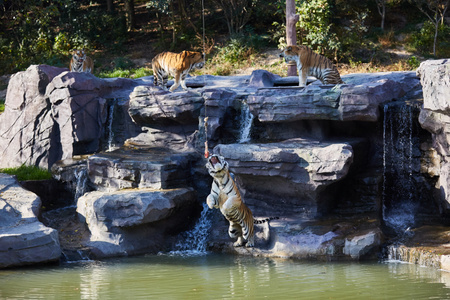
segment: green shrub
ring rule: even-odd
[[[45,169],[40,168],[36,166],[29,166],[23,165],[17,168],[10,168],[0,169],[0,173],[4,173],[12,175],[16,175],[16,176],[19,181],[32,180],[42,180],[49,179],[53,178],[51,172]]]
[[[0,113],[4,112],[5,106],[4,101],[5,103],[5,99],[0,99]]]
[[[411,43],[414,48],[420,53],[424,55],[429,55],[433,53],[433,48],[435,29],[434,25],[430,21],[426,21],[420,31],[411,35]],[[436,48],[436,55],[439,57],[450,57],[450,51],[448,39],[450,35],[450,26],[444,24],[439,26],[438,30],[438,34]]]
[[[416,56],[410,56],[412,57],[408,58],[407,63],[412,69],[416,69],[420,66],[420,62],[417,58]]]

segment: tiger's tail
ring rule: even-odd
[[[268,221],[279,219],[279,217],[268,217],[270,218],[260,219],[255,219],[254,217],[253,222],[255,224],[262,224],[266,222],[270,222]]]

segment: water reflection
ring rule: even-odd
[[[99,262],[86,262],[79,264],[69,264],[59,267],[35,268],[0,271],[0,299],[7,299],[169,299],[223,299],[260,298],[277,299],[281,297],[289,299],[450,299],[450,274],[438,270],[401,263],[310,263],[284,259],[259,258],[210,255],[194,256],[157,255],[110,260]]]

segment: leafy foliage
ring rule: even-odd
[[[8,34],[0,36],[0,68],[6,73],[11,73],[23,69],[34,63],[43,63],[48,60],[57,58],[68,57],[70,49],[79,48],[94,49],[98,47],[108,45],[109,47],[120,46],[126,38],[126,30],[123,16],[109,14],[102,10],[93,8],[85,9],[79,1],[60,0],[48,1],[39,1],[25,0],[16,5],[12,4],[8,6],[8,2],[0,2],[4,12],[2,18],[4,22],[1,29]]]
[[[430,21],[426,21],[423,26],[419,32],[413,34],[411,38],[411,44],[418,52],[428,54],[428,55],[432,54],[433,48],[435,30],[435,26]],[[450,57],[450,26],[442,24],[438,28],[438,38],[436,46],[436,51],[439,56],[444,57]]]

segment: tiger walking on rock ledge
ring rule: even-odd
[[[219,208],[221,212],[229,222],[229,236],[232,238],[237,238],[237,240],[233,245],[237,247],[246,245],[246,247],[254,247],[254,224],[261,224],[279,217],[274,217],[260,220],[254,219],[251,210],[245,204],[242,199],[238,189],[229,170],[228,164],[222,156],[213,155],[210,156],[206,165],[209,173],[213,178],[213,182],[210,193],[207,197],[207,204],[210,209]]]
[[[180,84],[184,90],[188,89],[185,83],[185,79],[190,71],[194,69],[201,69],[204,65],[204,55],[199,52],[185,51],[180,52],[182,53],[162,52],[155,56],[152,60],[152,66],[154,78],[154,85],[159,86],[166,91],[166,86],[169,74],[174,77],[174,83],[169,90],[172,92],[178,88]]]
[[[302,45],[301,46],[291,45],[282,50],[279,56],[284,58],[286,62],[296,62],[299,75],[299,87],[305,87],[308,74],[315,77],[324,84],[344,84],[336,67],[329,59],[312,51],[309,47]]]

